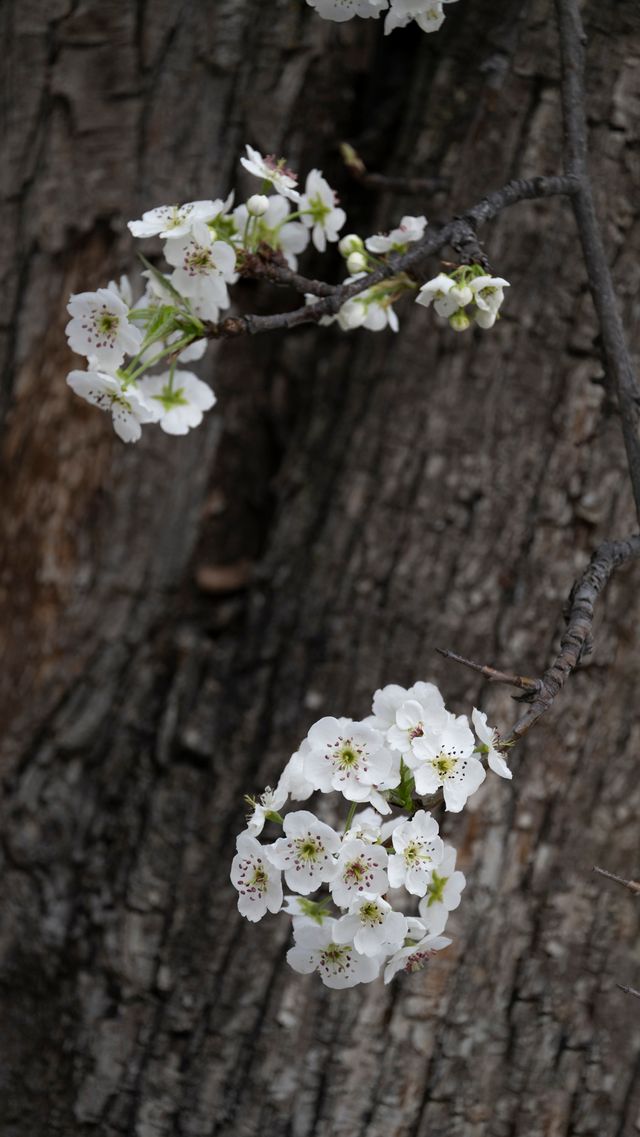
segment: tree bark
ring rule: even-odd
[[[312,328],[213,347],[206,368],[220,401],[203,426],[183,440],[148,431],[136,448],[120,445],[104,416],[78,402],[63,381],[73,363],[63,333],[68,292],[95,288],[134,265],[125,221],[162,202],[221,195],[237,180],[243,142],[286,156],[295,169],[318,165],[339,189],[354,230],[370,234],[408,211],[444,219],[515,176],[557,172],[561,165],[557,42],[548,0],[460,0],[436,37],[400,31],[385,39],[376,21],[329,25],[298,0],[219,0],[215,3],[6,0],[1,15],[12,105],[4,167],[1,501],[4,534],[0,589],[4,644],[0,936],[2,964],[2,1137],[99,1134],[144,1137],[432,1137],[630,1137],[640,1129],[640,1020],[636,1001],[615,989],[617,980],[639,987],[637,903],[590,871],[595,863],[628,877],[638,873],[638,565],[621,570],[599,603],[594,654],[512,757],[513,784],[489,778],[463,815],[444,815],[444,832],[459,848],[468,886],[452,924],[454,943],[425,973],[336,993],[286,967],[287,919],[242,922],[227,876],[246,794],[271,784],[313,721],[323,714],[365,716],[376,686],[433,678],[459,712],[480,701],[505,732],[518,715],[509,695],[437,656],[437,645],[525,674],[541,674],[562,632],[562,602],[598,542],[632,532],[634,517],[616,406],[602,379],[595,322],[569,203],[557,199],[517,206],[483,233],[492,268],[513,283],[496,329],[456,336],[430,313],[407,304],[398,337]],[[634,0],[588,0],[590,127],[597,204],[627,326],[635,329],[640,261],[640,18]],[[383,173],[448,176],[452,191],[427,202],[374,195],[347,179],[335,146],[345,136]],[[288,294],[246,283],[239,294],[248,311],[275,311]]]

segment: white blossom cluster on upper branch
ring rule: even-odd
[[[388,265],[388,257],[404,253],[422,239],[428,222],[424,216],[404,216],[392,231],[361,238],[355,233],[339,238],[348,218],[335,193],[318,168],[308,172],[303,191],[284,161],[265,157],[248,145],[241,165],[262,183],[259,191],[234,208],[234,192],[226,198],[155,207],[128,225],[134,238],[160,238],[169,271],[160,270],[146,261],[139,295],[135,298],[128,278],[70,297],[67,334],[71,349],[87,358],[87,370],[72,370],[67,381],[77,394],[111,415],[116,433],[126,442],[139,440],[144,424],[158,424],[168,434],[184,434],[201,423],[204,413],[216,402],[212,388],[184,365],[201,359],[217,322],[232,303],[231,290],[241,276],[265,276],[265,267],[284,274],[283,283],[298,269],[298,258],[311,243],[320,254],[337,242],[349,272],[342,285],[362,284],[356,295],[349,296],[334,314],[320,318],[322,325],[336,322],[345,331],[362,326],[373,331],[400,327],[394,304],[408,293],[422,306],[431,303],[456,331],[470,326],[469,310],[477,324],[486,328],[494,324],[508,282],[490,276],[477,264],[459,266],[448,275],[443,272],[421,287],[410,274],[396,270],[366,287],[366,278]],[[306,303],[315,303],[318,295],[308,294]]]
[[[338,988],[369,982],[382,973],[386,983],[400,970],[417,971],[452,941],[442,935],[450,912],[458,907],[466,878],[456,867],[456,849],[443,843],[435,817],[423,807],[421,796],[442,792],[447,810],[458,813],[486,778],[485,763],[502,778],[512,778],[495,731],[487,726],[485,713],[473,709],[474,736],[466,716],[448,712],[437,686],[419,681],[409,690],[393,684],[375,692],[371,715],[360,723],[347,718],[324,717],[314,724],[286,766],[275,789],[268,788],[257,800],[248,798],[252,811],[245,831],[239,835],[231,872],[241,915],[256,923],[268,912],[285,912],[292,920],[294,943],[286,958],[294,970],[304,973],[317,971],[325,985]],[[344,828],[337,828],[306,808],[281,814],[288,802],[303,802],[316,793],[342,797],[349,805]],[[265,845],[258,840],[268,822],[278,826],[283,834]],[[290,895],[283,892],[282,875]]]
[[[324,19],[336,22],[344,22],[356,17],[367,19],[376,18],[385,13],[385,34],[389,34],[393,29],[404,27],[413,21],[425,32],[430,33],[437,31],[443,24],[445,17],[445,5],[455,2],[455,0],[307,0],[308,4]]]

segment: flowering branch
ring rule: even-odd
[[[467,246],[472,241],[477,249],[476,228],[495,218],[505,209],[526,200],[536,200],[559,195],[572,195],[576,190],[577,183],[573,175],[554,175],[512,180],[500,189],[492,192],[462,214],[437,227],[433,227],[423,239],[416,242],[406,253],[391,253],[385,263],[363,277],[335,288],[316,303],[306,305],[288,312],[264,316],[251,314],[229,317],[217,323],[205,326],[207,338],[232,338],[244,334],[256,334],[295,327],[305,323],[317,323],[326,318],[335,316],[347,301],[388,279],[403,273],[418,280],[425,273],[420,271],[428,257],[448,246],[455,248]],[[299,291],[313,292],[305,287],[304,278],[298,280],[299,289],[294,281],[295,276],[287,281],[280,273],[280,282],[288,282]]]

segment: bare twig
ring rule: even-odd
[[[488,665],[482,665],[446,649],[436,648],[437,652],[445,657],[461,664],[481,674],[490,681],[514,686],[528,692],[538,692],[541,688],[543,682],[539,679],[533,679],[523,676],[503,672]]]
[[[589,286],[601,329],[605,369],[617,394],[627,457],[637,516],[640,522],[640,386],[634,372],[625,338],[624,331],[595,209],[587,164],[587,135],[584,78],[584,34],[577,0],[556,0],[556,6],[562,62],[562,95],[565,141],[565,171],[577,180],[577,190],[571,197],[587,272]]]
[[[595,602],[615,569],[627,561],[640,556],[640,534],[623,541],[607,541],[600,545],[593,555],[586,570],[574,585],[569,598],[566,629],[562,637],[559,653],[542,677],[540,689],[512,730],[510,741],[518,741],[550,707],[571,673],[580,662],[584,648],[591,638]]]
[[[640,991],[633,988],[628,985],[624,985],[619,983],[616,985],[625,993],[640,998]]]
[[[569,676],[579,664],[586,650],[590,649],[595,602],[615,569],[629,560],[640,557],[640,534],[626,540],[603,542],[594,553],[585,571],[572,587],[565,614],[567,626],[562,638],[559,653],[540,679],[534,680],[484,667],[452,652],[437,650],[447,657],[473,669],[491,680],[524,688],[532,694],[527,699],[527,709],[514,726],[506,745],[511,745],[520,739],[551,706]]]
[[[620,884],[636,895],[640,895],[640,884],[639,882],[624,878],[605,869],[603,869],[597,866],[593,866],[593,871],[603,876]]]
[[[207,338],[229,338],[244,334],[253,334],[298,326],[305,323],[318,323],[322,318],[335,315],[347,300],[390,277],[405,273],[419,277],[427,258],[447,246],[475,239],[475,228],[498,216],[504,209],[525,200],[534,200],[559,195],[571,195],[575,190],[576,182],[571,174],[513,180],[500,189],[491,193],[462,214],[443,225],[432,227],[421,241],[415,242],[406,253],[390,255],[386,263],[359,280],[335,288],[316,302],[287,312],[264,316],[258,315],[231,316],[215,324],[205,324]],[[310,292],[309,281],[292,273],[288,283],[297,277],[301,292]],[[280,273],[280,282],[284,282],[284,275]]]
[[[359,153],[349,143],[343,142],[340,146],[340,152],[347,169],[354,179],[367,188],[380,191],[387,191],[410,195],[427,195],[449,188],[450,179],[440,176],[415,177],[392,176],[369,172]]]

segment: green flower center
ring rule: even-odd
[[[260,864],[255,868],[253,877],[250,883],[255,886],[258,891],[263,892],[266,890],[268,882],[268,874]]]
[[[108,335],[117,329],[119,322],[118,316],[112,313],[106,312],[98,316],[97,324],[97,328],[100,333],[104,335]]]
[[[319,842],[309,835],[298,842],[298,854],[301,859],[308,862],[316,860],[321,849]]]
[[[309,208],[306,212],[310,213],[314,221],[321,224],[327,216],[331,213],[331,208],[324,203],[318,194],[316,197],[309,200]]]
[[[161,393],[153,396],[153,398],[161,403],[166,412],[176,407],[188,405],[188,400],[183,396],[184,388],[179,388],[173,391],[167,383],[163,388]]]
[[[346,768],[353,768],[358,762],[358,754],[351,746],[346,745],[339,751],[339,758],[341,767]]]
[[[360,918],[363,923],[374,924],[382,922],[382,916],[380,908],[375,901],[367,901],[360,909]]]
[[[440,776],[445,777],[449,775],[455,768],[457,764],[457,758],[441,753],[437,759],[433,760],[432,764],[434,768]]]
[[[439,903],[443,902],[443,897],[444,889],[449,878],[445,877],[440,877],[434,870],[432,874],[432,879],[428,886],[427,893],[428,896],[427,907],[429,907],[435,903]]]

